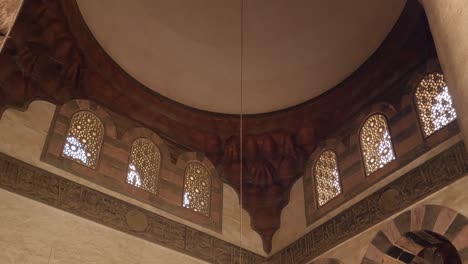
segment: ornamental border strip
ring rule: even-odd
[[[0,152],[0,188],[68,212],[78,216],[154,243],[211,263],[222,264],[233,264],[238,263],[240,252],[239,247],[212,236],[131,204],[59,176],[21,161],[6,154]],[[253,264],[265,262],[265,258],[250,251],[241,249],[244,264]]]
[[[115,229],[211,263],[222,264],[226,263],[239,264],[239,247],[209,235],[90,188],[84,186],[28,164],[0,152],[0,188],[7,190]],[[385,186],[326,222],[267,259],[250,251],[241,248],[244,264],[268,263],[279,264],[306,263],[342,242],[377,224],[446,186],[464,177],[468,170],[468,162],[463,142],[459,142],[426,162]]]

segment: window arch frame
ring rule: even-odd
[[[104,139],[106,135],[106,127],[102,120],[97,113],[88,109],[81,109],[79,110],[74,112],[70,117],[70,119],[61,150],[61,157],[71,161],[75,163],[90,169],[97,170],[99,166],[102,148],[104,144]],[[81,113],[85,112],[89,113],[95,117],[99,122],[101,129],[102,132],[99,141],[98,146],[97,144],[98,149],[95,160],[96,160],[94,166],[86,164],[77,159],[75,159],[69,156],[64,154],[65,147],[67,143],[67,139],[69,135],[72,125],[77,114]]]
[[[135,138],[132,142],[131,141],[129,152],[127,164],[127,171],[125,179],[125,183],[135,188],[138,188],[154,195],[159,195],[161,173],[163,165],[163,153],[160,147],[151,139],[147,137],[143,136]],[[152,144],[158,152],[159,154],[159,166],[157,170],[157,174],[155,178],[157,179],[155,185],[154,192],[148,190],[142,187],[143,186],[139,187],[135,185],[128,182],[128,174],[130,170],[130,163],[132,158],[134,143],[139,140],[146,140]],[[142,176],[142,186],[143,184],[144,179]]]
[[[330,148],[325,148],[319,152],[314,161],[313,165],[311,169],[311,173],[313,178],[314,186],[315,200],[315,204],[317,209],[322,208],[326,206],[332,201],[336,199],[342,194],[343,194],[343,188],[341,175],[340,164],[339,166],[338,156],[336,151]],[[335,155],[338,175],[338,181],[340,189],[340,191],[337,195],[330,199],[322,205],[319,204],[319,193],[318,188],[317,177],[315,173],[317,164],[319,160],[323,153],[327,152],[325,151],[330,151]]]
[[[452,106],[455,111],[456,116],[455,117],[455,118],[443,126],[438,129],[433,131],[431,134],[427,135],[426,134],[425,130],[425,126],[422,119],[422,115],[421,110],[419,106],[418,101],[416,94],[421,83],[425,78],[431,75],[437,74],[441,74],[448,89],[448,85],[445,81],[445,76],[443,72],[441,71],[429,71],[431,72],[427,72],[419,78],[412,89],[412,93],[411,95],[417,117],[419,128],[419,130],[423,139],[426,139],[434,135],[441,130],[445,128],[451,124],[457,121],[458,115],[455,108],[452,104]],[[451,98],[453,97],[452,96],[449,91],[448,91]],[[453,104],[453,98],[452,101]]]
[[[212,174],[205,164],[202,162],[198,160],[190,160],[185,163],[184,168],[184,177],[183,182],[181,207],[184,209],[188,210],[199,215],[210,218],[211,217],[212,203],[211,205],[212,199],[213,183]],[[186,191],[187,177],[187,173],[186,173],[188,165],[192,163],[196,163],[203,167],[207,172],[208,184],[207,191],[208,189],[207,208],[207,214],[194,210],[194,208],[190,207],[185,207],[184,204],[184,200]]]
[[[218,233],[222,231],[223,182],[212,162],[203,154],[187,150],[160,137],[157,131],[143,126],[135,121],[122,116],[92,101],[75,99],[67,102],[57,107],[41,155],[41,161],[74,174],[78,177],[95,183],[108,189],[162,210],[169,210],[177,217],[191,221],[198,225]],[[72,160],[61,156],[62,149],[71,118],[75,112],[87,110],[97,115],[105,128],[105,132],[100,154],[100,162],[94,171],[88,167],[78,165]],[[161,165],[159,195],[155,195],[144,190],[126,184],[126,175],[131,144],[134,140],[141,137],[146,137],[156,144],[160,151],[163,159]],[[181,202],[185,164],[191,160],[199,160],[211,174],[211,190],[210,213],[209,217],[181,207]],[[109,163],[108,157],[112,158],[112,163]],[[107,165],[118,164],[118,167]]]
[[[361,156],[361,162],[365,178],[369,177],[378,172],[378,171],[382,169],[389,164],[397,159],[395,148],[395,145],[392,139],[392,135],[391,128],[389,125],[389,121],[385,113],[378,111],[380,112],[373,112],[367,115],[362,123],[361,123],[358,134],[359,149]],[[388,162],[380,168],[377,169],[370,173],[367,172],[366,161],[366,159],[364,155],[363,146],[361,138],[362,132],[365,125],[368,121],[373,115],[381,115],[384,119],[390,138],[390,145],[392,149],[391,149],[394,158]]]

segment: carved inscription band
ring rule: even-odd
[[[4,154],[0,153],[0,187],[13,192],[113,228],[212,263],[223,264],[232,264],[239,263],[239,248],[236,246],[196,230],[107,195],[32,166]],[[315,229],[268,259],[242,249],[242,264],[261,263],[283,264],[306,263],[345,240],[350,238],[414,203],[457,180],[463,178],[468,171],[466,155],[463,143],[459,143],[404,175]]]
[[[268,263],[275,264],[303,264],[317,257],[338,244],[356,235],[374,225],[386,219],[397,212],[403,210],[418,201],[448,185],[464,177],[468,171],[467,157],[464,145],[460,142],[425,163],[402,176],[394,181],[321,225],[270,258]]]
[[[148,211],[97,191],[30,165],[4,154],[0,152],[0,187],[7,190],[96,222],[169,248],[212,263],[221,264],[232,264],[239,263],[239,247]],[[242,250],[242,263],[249,264],[263,263],[264,258],[247,250]]]

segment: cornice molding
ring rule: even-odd
[[[28,164],[5,154],[0,153],[0,188],[20,195],[95,222],[148,241],[211,263],[238,263],[240,252],[239,246],[234,245],[212,236],[113,197]],[[247,250],[242,249],[242,263],[251,264],[262,263],[265,258]]]
[[[239,263],[239,247],[143,209],[33,166],[0,152],[0,188],[43,203],[123,232],[211,263],[224,264]],[[298,264],[307,263],[342,242],[379,223],[398,212],[403,210],[433,193],[466,176],[468,171],[468,161],[464,143],[460,142],[397,179],[326,222],[271,257],[267,259],[242,248],[243,263]]]

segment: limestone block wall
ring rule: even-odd
[[[344,124],[336,132],[325,139],[310,156],[308,161],[307,170],[303,178],[304,198],[307,224],[310,225],[329,213],[347,201],[353,198],[396,171],[405,166],[436,146],[459,133],[458,122],[451,122],[430,136],[425,136],[423,132],[423,126],[418,115],[420,114],[415,102],[415,91],[422,79],[431,74],[440,72],[439,66],[436,61],[430,60],[423,65],[392,85],[392,89],[397,90],[401,93],[393,99],[391,95],[384,95],[376,99],[376,103],[362,109],[358,115]],[[369,175],[365,173],[361,143],[359,139],[363,123],[373,114],[382,114],[387,120],[393,150],[396,158],[384,166]],[[318,157],[324,150],[332,150],[336,152],[341,183],[342,193],[337,196],[322,206],[318,206],[315,180],[312,173],[314,165]]]
[[[289,204],[282,210],[281,219],[282,226],[273,238],[273,254],[278,251],[287,246],[292,242],[298,239],[335,216],[346,209],[350,207],[379,189],[413,169],[419,166],[426,161],[452,146],[461,140],[460,136],[456,135],[435,147],[412,161],[405,166],[399,169],[380,181],[371,186],[366,190],[338,206],[332,211],[308,225],[306,221],[306,213],[304,209],[304,196],[313,194],[304,194],[304,183],[303,177],[296,181],[291,190]]]
[[[0,121],[0,151],[6,153],[30,164],[118,198],[198,230],[210,235],[238,245],[240,241],[240,211],[238,197],[233,189],[225,185],[223,196],[223,207],[227,209],[223,211],[223,226],[221,234],[200,226],[142,202],[110,190],[40,161],[39,159],[51,122],[55,109],[54,105],[43,102],[33,102],[25,112],[10,109],[4,112]],[[303,180],[297,181],[291,192],[291,201],[282,213],[282,222],[285,228],[281,228],[274,240],[274,246],[277,250],[282,248],[324,222],[328,219],[374,191],[440,153],[460,141],[460,136],[455,136],[432,149],[377,183],[367,191],[356,196],[341,208],[307,227],[304,206]],[[322,263],[324,258],[340,261],[344,263],[360,263],[355,261],[362,260],[376,234],[380,231],[377,227],[386,224],[383,222],[344,242],[316,259]],[[419,202],[410,208],[427,204],[440,204],[452,209],[466,216],[468,208],[461,206],[467,203],[467,196],[461,194],[463,187],[468,185],[466,177],[461,180]],[[242,217],[242,246],[247,249],[259,254],[264,255],[260,238],[250,227],[250,220],[247,213],[243,212]],[[447,191],[446,188],[456,188]],[[361,247],[356,247],[357,243]]]
[[[378,242],[380,235],[391,241],[397,241],[403,232],[411,230],[430,230],[445,236],[459,251],[463,263],[468,263],[468,221],[462,219],[468,217],[468,195],[466,191],[468,184],[468,177],[465,177],[457,182],[450,185],[438,192],[415,204],[402,213],[397,214],[383,222],[369,229],[341,244],[316,259],[329,258],[333,258],[338,259],[344,263],[379,263],[378,261],[382,259],[382,255],[385,248],[385,242]],[[395,224],[396,218],[399,223]]]
[[[261,255],[266,255],[262,248],[262,242],[258,234],[250,228],[250,218],[247,212],[242,209],[242,219],[238,195],[232,188],[227,185],[223,185],[223,194],[222,229],[220,233],[203,227],[185,219],[175,216],[168,212],[106,188],[41,161],[40,158],[52,120],[56,107],[52,104],[40,101],[34,101],[25,112],[12,109],[6,110],[1,117],[0,122],[0,151],[32,165],[98,191],[112,196],[129,203],[177,222],[194,229],[199,230],[209,235],[226,241],[235,245],[239,245],[241,236],[240,233],[242,222],[242,247],[246,249]]]
[[[42,152],[41,160],[54,166],[107,188],[169,212],[177,216],[220,233],[222,224],[222,206],[223,184],[210,160],[200,153],[191,152],[168,142],[161,138],[157,134],[129,119],[116,114],[88,100],[73,100],[63,105],[58,106],[48,133],[47,139]],[[81,111],[86,111],[95,114],[103,124],[104,134],[98,160],[95,168],[84,166],[61,155],[63,150],[71,120],[73,115]],[[127,183],[127,175],[131,148],[133,141],[140,138],[147,138],[156,145],[161,154],[161,158],[157,193],[152,193]],[[181,206],[184,191],[185,165],[191,161],[196,161],[202,164],[210,174],[210,198],[208,215],[201,214]]]
[[[156,263],[177,264],[208,263],[189,256],[123,233],[74,215],[0,189],[0,208],[1,214],[0,235],[0,262],[4,264],[57,264],[61,263],[74,264],[89,264],[93,263],[112,264],[145,264]]]
[[[281,216],[281,229],[274,234],[272,246],[273,254],[285,247],[352,205],[414,168],[461,140],[459,134],[458,122],[453,121],[429,136],[425,136],[416,103],[415,92],[422,79],[429,75],[440,72],[440,67],[436,60],[429,60],[406,76],[391,85],[399,92],[398,96],[385,95],[376,99],[377,103],[364,107],[359,114],[344,124],[333,134],[327,136],[310,156],[303,176],[293,186],[290,192],[290,202],[283,210]],[[383,114],[387,120],[392,146],[396,158],[381,168],[367,176],[365,172],[362,151],[359,139],[362,125],[372,114]],[[341,187],[341,193],[322,206],[318,205],[317,185],[313,173],[314,166],[319,156],[326,150],[331,150],[336,153]]]

